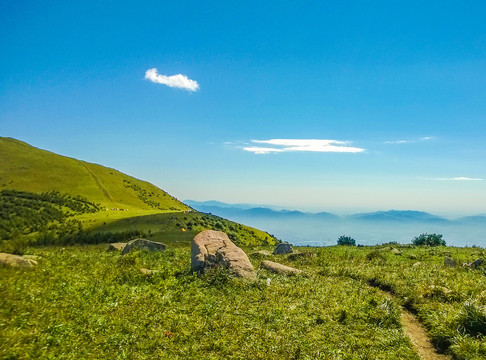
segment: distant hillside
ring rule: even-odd
[[[217,201],[210,201],[200,202],[192,200],[185,200],[184,202],[188,205],[199,211],[210,213],[220,216],[231,218],[238,217],[251,218],[286,219],[310,218],[324,220],[338,220],[338,216],[327,212],[313,213],[308,213],[295,210],[275,210],[271,208],[259,206],[253,206],[246,204],[229,204]]]
[[[225,231],[236,243],[249,245],[274,244],[279,240],[265,232],[211,215],[201,214],[152,184],[135,178],[110,168],[63,156],[33,147],[21,141],[10,138],[0,137],[0,246],[2,239],[10,243],[20,241],[33,244],[74,243],[94,243],[112,241],[123,241],[136,236],[145,236],[161,241],[187,244],[200,230],[209,229]]]
[[[165,211],[171,210],[182,211],[190,209],[186,205],[150,183],[131,177],[116,170],[99,165],[63,156],[33,147],[21,141],[10,138],[0,137],[0,158],[2,162],[0,169],[0,190],[17,190],[38,193],[53,191],[74,196],[82,195],[91,201],[109,209],[127,209],[131,212],[136,210]]]
[[[441,217],[424,212],[407,210],[403,211],[395,210],[388,211],[381,211],[370,213],[365,213],[352,215],[347,217],[350,219],[365,221],[389,221],[408,222],[412,222],[416,221],[421,222],[448,222],[448,220]]]

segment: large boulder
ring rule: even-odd
[[[138,250],[153,251],[162,251],[166,249],[166,245],[156,242],[138,238],[130,241],[125,245],[121,253],[126,254],[132,251]]]
[[[193,240],[191,246],[191,271],[204,272],[206,268],[217,267],[223,267],[229,269],[235,276],[251,280],[256,280],[256,275],[254,269],[246,253],[232,242],[225,233],[219,231],[205,230],[196,235]]]
[[[301,270],[297,269],[281,264],[267,260],[262,261],[262,262],[260,266],[265,269],[274,273],[285,275],[299,275],[303,272]]]
[[[275,249],[273,253],[275,255],[281,254],[285,254],[292,253],[293,251],[291,244],[287,243],[280,243]]]
[[[37,261],[35,260],[16,255],[4,253],[0,253],[0,264],[15,267],[31,268],[37,265]]]

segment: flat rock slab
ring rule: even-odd
[[[273,254],[266,250],[261,250],[249,254],[250,257],[255,258],[259,258],[273,256],[271,255]]]
[[[37,261],[31,259],[16,255],[4,253],[0,253],[0,264],[15,267],[31,268],[37,265]]]
[[[291,244],[285,243],[280,243],[275,249],[273,253],[275,255],[281,254],[285,254],[292,253],[293,251]]]
[[[191,246],[191,270],[203,273],[207,268],[216,267],[223,267],[229,269],[235,276],[251,280],[256,280],[256,275],[253,267],[246,253],[232,242],[224,232],[209,230],[205,230],[194,237]]]
[[[267,260],[263,260],[261,264],[261,267],[268,270],[269,271],[279,274],[288,275],[300,275],[302,272],[302,270],[297,269],[281,264]]]
[[[166,245],[157,242],[151,241],[144,239],[135,239],[130,241],[124,246],[124,247],[122,251],[122,255],[126,254],[132,251],[138,250],[153,251],[163,251],[166,249]]]
[[[293,253],[289,254],[287,258],[292,261],[295,261],[301,258],[308,258],[315,257],[315,253],[309,252],[295,252]]]
[[[122,251],[126,245],[126,243],[119,242],[117,243],[111,243],[108,247],[107,251]]]

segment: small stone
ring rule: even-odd
[[[119,242],[117,243],[111,243],[108,247],[107,251],[122,251],[124,248],[126,244],[126,243]]]
[[[21,256],[10,254],[4,253],[0,253],[0,264],[6,265],[14,267],[18,267],[29,268],[33,267],[37,265],[37,261],[30,259],[25,258]]]
[[[306,258],[315,257],[315,253],[309,252],[295,252],[287,256],[288,260],[294,261],[298,260],[300,258]]]
[[[293,252],[293,248],[292,248],[291,244],[287,243],[282,243],[278,245],[273,252],[274,255],[291,253]]]
[[[302,270],[297,269],[281,264],[267,260],[265,260],[261,263],[261,267],[267,270],[278,274],[287,275],[300,275],[302,272]]]
[[[157,251],[163,251],[166,249],[166,245],[165,245],[161,243],[138,238],[140,239],[135,239],[130,241],[124,246],[122,251],[122,255],[126,254],[134,250]]]
[[[421,262],[417,262],[413,264],[413,267],[417,267],[421,265]]]
[[[267,257],[272,255],[269,251],[265,250],[261,250],[249,254],[250,257],[255,258],[260,258]]]
[[[401,255],[402,253],[399,249],[393,248],[389,251],[395,255]]]
[[[456,266],[456,262],[451,258],[446,256],[444,259],[444,265],[448,267],[454,267]]]

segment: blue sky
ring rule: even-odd
[[[61,154],[109,166],[155,184],[182,199],[210,200],[272,204],[291,208],[334,211],[343,213],[383,209],[413,209],[453,215],[486,213],[486,3],[482,1],[323,1],[317,2],[231,1],[68,1],[25,1],[3,0],[0,9],[0,133]]]

